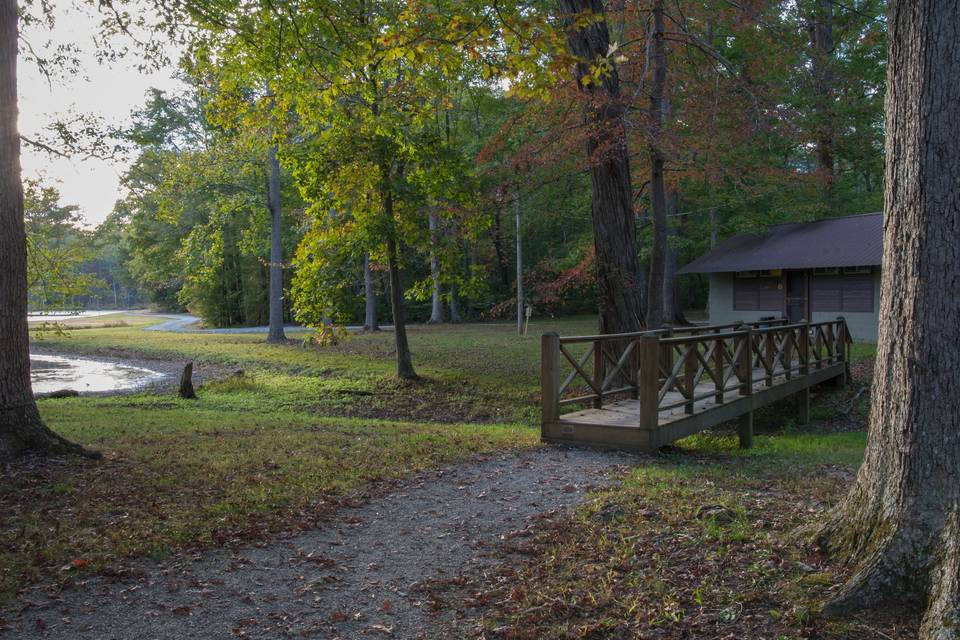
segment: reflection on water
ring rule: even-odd
[[[164,374],[149,369],[114,363],[97,361],[80,358],[45,355],[31,355],[31,376],[34,393],[47,393],[63,389],[73,389],[80,392],[97,392],[133,389],[163,378]]]

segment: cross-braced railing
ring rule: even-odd
[[[562,337],[556,334],[544,334],[542,341],[542,371],[543,417],[545,422],[557,421],[562,406],[590,403],[595,408],[603,408],[605,402],[629,398],[640,400],[640,424],[656,426],[661,412],[683,407],[685,413],[693,414],[700,402],[705,407],[722,404],[732,397],[751,395],[755,384],[773,386],[777,380],[788,380],[831,365],[848,362],[849,335],[843,317],[827,322],[787,324],[785,320],[680,328],[609,335]]]

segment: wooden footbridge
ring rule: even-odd
[[[795,395],[801,424],[809,420],[810,388],[826,381],[845,382],[848,370],[850,337],[843,317],[826,322],[786,324],[786,319],[757,323],[740,323],[606,335],[563,337],[551,332],[541,337],[542,437],[545,441],[637,450],[652,450],[691,434],[738,418],[741,447],[752,445],[753,410]]]

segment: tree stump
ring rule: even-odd
[[[188,362],[184,367],[182,374],[178,393],[181,398],[190,399],[195,399],[196,396],[192,381],[193,362]]]

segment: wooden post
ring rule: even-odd
[[[808,385],[796,394],[797,402],[798,420],[800,425],[805,425],[809,424],[810,418],[810,405],[811,389]]]
[[[839,379],[839,387],[845,387],[849,376],[850,367],[849,356],[847,327],[843,316],[838,316],[837,344],[837,348],[843,367],[844,373]]]
[[[715,402],[722,405],[724,398],[724,343],[722,338],[715,339],[713,364],[715,371]]]
[[[823,343],[822,336],[822,330],[818,327],[816,330],[815,346],[817,362],[816,360],[816,368],[821,369],[823,365],[822,354]]]
[[[776,350],[775,339],[775,331],[768,330],[764,335],[763,350],[763,359],[766,371],[766,378],[765,383],[767,387],[773,387],[773,372],[776,364],[774,356]]]
[[[558,333],[550,332],[543,334],[541,338],[541,389],[542,425],[555,424],[559,418],[560,354],[560,337]]]
[[[743,345],[739,359],[741,376],[739,394],[748,397],[753,396],[753,365],[752,348],[753,340],[752,329],[748,326],[743,337]],[[738,433],[739,437],[739,447],[744,448],[752,447],[753,429],[752,398],[748,412],[740,416]]]
[[[695,378],[697,367],[697,362],[696,351],[699,347],[700,342],[694,341],[688,345],[688,349],[684,359],[684,389],[689,395],[689,399],[685,406],[684,410],[686,414],[691,415],[694,413],[695,405],[694,394],[695,396]]]
[[[627,366],[629,367],[628,380],[631,387],[630,396],[633,399],[639,399],[640,351],[640,345],[638,341],[632,341],[629,346],[631,350]]]
[[[645,428],[652,429],[658,426],[659,406],[659,339],[654,336],[644,336],[639,339],[640,358],[639,398],[640,402],[640,426]]]
[[[753,395],[753,366],[752,349],[753,337],[751,328],[747,326],[745,334],[742,339],[743,343],[739,359],[740,395]]]
[[[803,320],[803,326],[799,329],[800,333],[800,339],[798,345],[798,356],[800,368],[800,375],[805,375],[809,374],[809,321]]]
[[[789,339],[785,340],[783,352],[781,356],[785,379],[789,381],[792,377],[792,370],[793,347],[795,343],[794,333],[795,329],[787,329],[790,333]]]
[[[673,364],[673,353],[672,348],[668,345],[661,345],[660,360],[660,365],[661,369],[664,373],[664,377],[667,377],[672,370]],[[674,336],[674,331],[672,327],[665,330],[661,337],[670,338]]]
[[[594,340],[594,350],[593,354],[594,360],[594,370],[593,374],[595,387],[600,390],[593,402],[593,407],[597,409],[602,408],[603,397],[602,394],[603,390],[602,386],[605,378],[605,359],[602,340]]]
[[[738,433],[739,439],[739,447],[743,449],[751,448],[753,439],[753,413],[752,408],[746,413],[741,415],[739,419]]]

